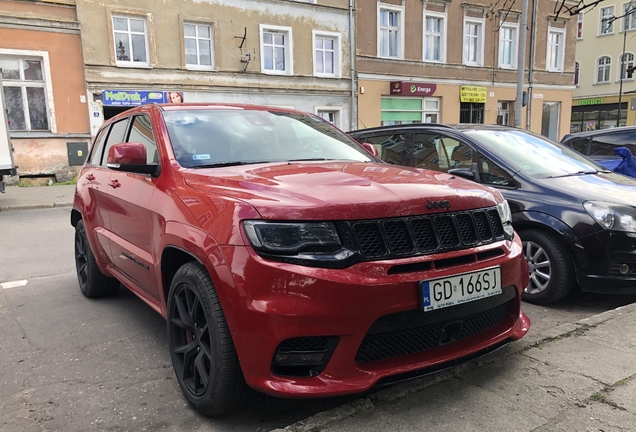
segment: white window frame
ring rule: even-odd
[[[621,26],[622,31],[632,31],[636,30],[636,11],[629,16],[623,17],[622,22],[622,28]],[[636,7],[636,2],[630,1],[622,4],[622,15],[625,15],[627,12],[627,8],[631,3],[635,9]],[[632,27],[632,21],[635,24]]]
[[[519,25],[515,23],[505,23],[505,22],[500,25],[499,33],[498,60],[499,68],[506,69],[517,69],[518,44],[519,34]],[[502,30],[505,29],[511,29],[513,32],[513,38],[511,42],[511,64],[506,64],[502,62],[503,34]]]
[[[341,34],[336,32],[331,32],[312,30],[313,69],[314,76],[332,78],[340,78],[342,75],[341,57],[342,49]],[[315,43],[317,38],[331,39],[334,40],[334,73],[327,73],[316,71],[318,50]]]
[[[566,32],[564,28],[548,27],[547,39],[546,44],[546,71],[551,72],[563,72],[564,68],[564,64],[566,36]],[[557,58],[558,65],[555,67],[550,65],[550,56],[551,52],[550,45],[550,37],[551,33],[561,34],[561,43],[558,47]]]
[[[476,18],[464,16],[463,24],[462,37],[463,42],[462,45],[462,61],[464,65],[471,66],[484,66],[484,44],[485,22],[484,18]],[[468,61],[466,57],[466,36],[466,24],[477,25],[479,30],[477,35],[477,54],[478,58],[476,62]]]
[[[579,40],[583,39],[583,35],[584,17],[584,13],[578,13],[577,18],[577,35],[576,39]]]
[[[601,7],[599,11],[599,29],[598,36],[604,36],[614,34],[614,25],[616,21],[614,21],[610,24],[610,28],[606,30],[606,26],[604,26],[603,21],[605,17],[603,14],[605,10],[611,10],[611,13],[607,17],[615,16],[615,5],[605,7]]]
[[[145,15],[133,15],[113,13],[110,18],[111,22],[114,52],[114,57],[116,62],[116,66],[121,67],[150,67],[150,60],[151,54],[149,48],[149,29],[148,20]],[[117,49],[115,33],[128,33],[130,46],[129,47],[132,56],[132,35],[138,35],[143,34],[145,43],[146,59],[144,62],[131,60],[127,61],[117,60]],[[142,21],[144,25],[144,33],[130,31],[130,19],[134,19]],[[114,18],[122,18],[127,20],[128,26],[128,31],[119,30],[115,30]]]
[[[594,80],[595,84],[607,84],[611,82],[611,69],[612,61],[611,56],[607,55],[602,55],[597,58],[595,62],[595,76]],[[605,68],[609,68],[609,72],[607,74],[608,79],[605,81],[599,81],[598,78],[599,74],[598,73],[601,66],[605,69]],[[600,66],[599,61],[604,58],[608,58],[611,62],[608,64],[601,65]]]
[[[394,5],[378,2],[377,5],[377,57],[383,58],[402,59],[404,58],[404,46],[405,24],[404,12],[405,10],[403,6]],[[381,10],[385,10],[398,13],[398,33],[397,42],[398,46],[397,49],[398,53],[397,56],[381,56],[381,27],[380,23],[381,15]]]
[[[187,70],[205,70],[207,71],[214,70],[215,66],[214,39],[214,26],[210,23],[204,23],[192,21],[184,21],[182,35],[184,42],[183,48],[184,50],[184,63]],[[210,43],[210,59],[211,65],[199,65],[199,40],[208,40]],[[197,47],[197,65],[187,63],[187,59],[185,41],[187,39],[194,39]],[[185,25],[191,25],[195,27],[196,36],[185,36]],[[210,38],[200,37],[199,35],[199,27],[208,27],[210,34]]]
[[[53,95],[51,71],[49,56],[48,51],[24,50],[8,49],[0,48],[0,56],[5,57],[12,57],[20,60],[25,59],[41,60],[42,64],[44,80],[44,84],[47,106],[47,111],[49,126],[48,130],[53,134],[57,134],[56,119]],[[45,131],[32,131],[10,131],[11,136],[15,133],[34,133],[47,132]],[[11,86],[12,81],[3,81],[3,86]]]
[[[447,48],[447,14],[445,13],[436,12],[428,11],[425,8],[423,18],[423,43],[422,58],[424,62],[435,63],[446,63]],[[440,60],[426,59],[427,38],[426,21],[428,17],[433,18],[442,19],[440,42]]]
[[[618,55],[618,60],[617,67],[618,71],[617,82],[620,82],[623,73],[622,60],[623,54]],[[632,59],[631,61],[633,67],[636,63],[636,56],[631,52],[626,51],[623,55],[632,55]],[[634,77],[635,73],[632,73],[632,77],[630,78],[623,78],[622,80],[623,82],[628,81],[634,81]],[[625,66],[625,68],[630,67],[628,62]]]
[[[334,125],[341,130],[343,125],[342,122],[342,114],[343,108],[340,106],[314,106],[314,113],[319,116],[319,112],[323,111],[324,112],[335,112],[335,121]]]
[[[260,24],[259,26],[260,40],[261,73],[273,75],[293,75],[293,48],[292,27]],[[285,70],[280,71],[265,69],[264,44],[264,33],[283,33],[286,37],[286,42],[284,46],[285,56]]]

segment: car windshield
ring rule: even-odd
[[[327,122],[316,116],[304,114],[273,111],[249,110],[237,108],[225,109],[188,109],[163,112],[174,153],[180,165],[184,167],[204,167],[225,166],[284,161],[342,160],[366,162],[373,160],[372,156],[351,139]]]
[[[465,133],[478,141],[493,153],[498,155],[512,163],[518,170],[534,178],[551,178],[578,175],[593,174],[607,169],[582,155],[570,149],[547,138],[526,131],[516,130],[466,130]]]

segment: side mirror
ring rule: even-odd
[[[110,146],[107,157],[107,167],[113,170],[130,172],[142,174],[149,174],[156,177],[159,173],[160,169],[158,164],[147,164],[146,159],[147,157],[145,144],[137,142],[130,142],[126,143],[120,143]]]
[[[452,169],[449,169],[447,173],[451,175],[454,175],[474,181],[475,180],[475,176],[473,171],[469,168],[456,168]]]
[[[363,143],[361,144],[360,144],[366,151],[375,157],[379,157],[378,154],[377,148],[372,144],[370,143]]]

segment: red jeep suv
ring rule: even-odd
[[[82,294],[91,298],[114,294],[122,283],[167,320],[169,346],[177,379],[188,402],[204,415],[219,415],[245,405],[257,391],[281,397],[319,397],[361,392],[377,384],[435,370],[485,353],[524,336],[531,324],[520,308],[520,297],[528,281],[528,271],[518,236],[513,232],[509,207],[499,192],[453,175],[387,164],[376,158],[373,145],[361,145],[316,115],[271,107],[199,104],[151,105],[134,108],[106,122],[99,132],[78,180],[70,223],[75,227],[76,268]]]

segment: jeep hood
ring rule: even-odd
[[[394,217],[447,212],[447,208],[434,208],[435,203],[441,203],[445,207],[450,203],[450,212],[497,205],[491,189],[468,180],[442,173],[386,164],[353,162],[331,162],[306,163],[288,162],[212,168],[188,169],[184,171],[185,181],[189,186],[205,193],[242,201],[253,206],[264,219],[291,220],[349,220]]]

